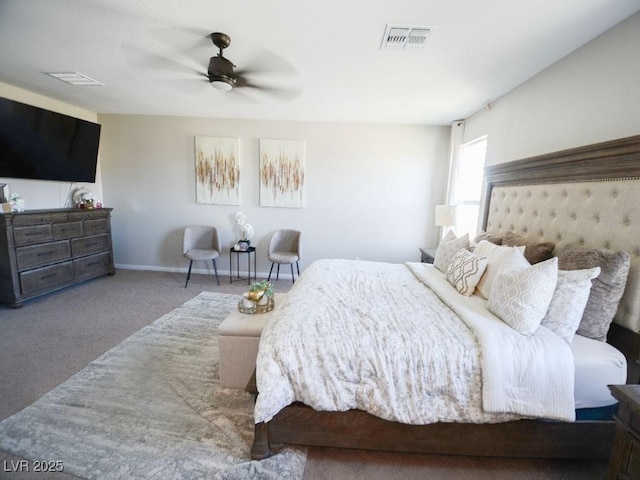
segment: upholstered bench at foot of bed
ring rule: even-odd
[[[256,367],[256,360],[260,338],[263,329],[271,317],[272,312],[257,314],[244,314],[234,309],[224,321],[220,324],[218,336],[219,344],[219,372],[220,386],[226,388],[245,389],[250,378]],[[274,294],[275,309],[285,294]]]

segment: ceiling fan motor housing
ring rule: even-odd
[[[210,58],[208,69],[208,75],[210,82],[223,82],[228,84],[233,87],[236,82],[236,76],[233,63],[221,56],[215,56]]]

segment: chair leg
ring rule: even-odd
[[[270,279],[272,272],[274,264],[275,263],[272,263],[268,277],[268,281],[270,281]]]
[[[292,283],[296,282],[295,281],[294,274],[293,263],[290,264],[292,279]]]
[[[190,278],[193,261],[194,260],[190,260],[188,271],[188,274],[186,279],[185,288],[187,288],[188,282]]]
[[[277,273],[276,280],[279,280],[279,268],[280,264],[278,262],[277,267]]]
[[[297,260],[296,263],[298,278],[300,275],[299,263]]]
[[[218,286],[220,285],[220,281],[218,275],[216,261],[215,259],[212,259],[214,269],[217,281]]]

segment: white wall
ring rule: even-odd
[[[0,183],[8,184],[10,193],[19,193],[21,197],[26,199],[26,209],[64,208],[70,192],[77,187],[84,186],[93,192],[99,200],[103,197],[100,162],[98,161],[95,183],[78,183],[5,178],[0,178]],[[44,96],[0,82],[0,96],[23,103],[96,123],[98,122],[96,113]]]
[[[218,226],[225,250],[238,240],[232,216],[241,209],[257,232],[252,243],[258,247],[258,272],[269,272],[266,256],[268,236],[276,228],[293,228],[303,231],[304,252],[301,267],[307,266],[315,259],[332,257],[399,262],[420,260],[418,247],[435,245],[438,233],[434,224],[435,205],[443,201],[447,175],[448,127],[315,123],[117,115],[98,115],[102,125],[101,160],[106,206],[113,207],[113,237],[116,265],[127,268],[184,270],[188,262],[181,256],[182,229],[188,224],[209,224]],[[306,141],[305,208],[297,209],[259,207],[259,138],[302,139]],[[230,206],[196,204],[195,196],[194,138],[198,135],[240,138],[241,206]],[[219,262],[219,269],[229,271],[229,256],[226,250]]]
[[[492,103],[491,109],[483,111],[466,120],[465,141],[488,134],[487,165],[496,164],[544,153],[640,134],[640,55],[637,50],[640,43],[640,13],[637,13],[545,70],[511,92]]]

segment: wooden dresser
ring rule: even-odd
[[[613,385],[609,387],[613,395],[619,402],[619,408],[616,417],[616,432],[609,465],[607,480],[640,480],[640,385]]]
[[[110,217],[112,208],[88,210],[74,209],[30,210],[18,213],[10,213],[0,214],[0,302],[15,308],[20,307],[23,301],[102,275],[115,273],[111,238]]]

